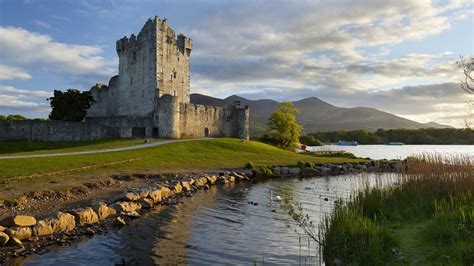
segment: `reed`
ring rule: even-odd
[[[323,255],[325,262],[331,265],[336,259],[348,264],[363,265],[378,265],[390,263],[420,263],[473,265],[474,261],[474,180],[472,159],[465,155],[422,154],[416,157],[407,159],[405,167],[400,172],[394,186],[385,186],[367,187],[363,190],[352,195],[347,202],[338,201],[332,214],[324,219],[320,227],[322,233]]]

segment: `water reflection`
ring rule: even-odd
[[[214,187],[191,198],[185,198],[184,204],[166,207],[153,211],[117,232],[95,237],[68,247],[57,249],[47,254],[31,258],[27,264],[34,265],[62,265],[66,264],[111,265],[123,258],[130,262],[141,265],[160,264],[191,264],[195,265],[222,264],[296,264],[315,264],[319,262],[317,245],[300,232],[291,219],[277,202],[271,202],[270,191],[283,197],[293,197],[295,201],[301,202],[305,213],[309,213],[313,221],[317,222],[326,214],[331,212],[335,200],[340,197],[346,198],[356,189],[379,182],[390,182],[394,176],[359,175],[332,177],[295,179],[276,179],[256,184],[244,183],[231,186]]]

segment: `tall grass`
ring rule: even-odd
[[[413,263],[409,256],[424,259],[423,263],[458,264],[472,265],[474,261],[474,171],[472,159],[465,155],[423,154],[414,158],[407,159],[405,167],[401,170],[396,183],[392,186],[366,188],[355,194],[346,202],[338,202],[333,213],[324,220],[321,226],[323,237],[323,256],[325,261],[330,264],[336,259],[348,264],[363,265],[378,265],[390,263]]]

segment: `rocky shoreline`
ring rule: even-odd
[[[206,190],[215,185],[227,185],[239,182],[254,182],[267,178],[310,177],[361,173],[368,172],[394,172],[404,167],[403,161],[369,161],[360,163],[331,164],[313,165],[301,163],[296,166],[256,167],[202,174],[130,175],[112,176],[110,180],[93,183],[87,183],[64,192],[34,192],[14,200],[0,203],[0,264],[6,263],[10,259],[48,252],[52,245],[63,246],[83,238],[105,233],[127,225],[132,219],[136,219],[148,211],[158,206],[164,205],[179,204],[183,201],[183,197],[190,197],[202,190]],[[64,207],[54,212],[46,213],[34,213],[40,206],[49,204],[62,200]],[[94,200],[71,200],[79,198],[86,199],[108,187],[114,187],[113,193],[102,193],[104,198],[94,198]]]

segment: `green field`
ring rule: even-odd
[[[337,157],[315,156],[295,153],[277,148],[263,143],[251,141],[242,142],[236,139],[223,138],[210,140],[196,140],[185,142],[177,142],[143,149],[96,154],[18,159],[0,159],[0,180],[10,180],[4,184],[0,184],[0,197],[5,197],[6,191],[13,192],[21,186],[33,188],[39,185],[45,187],[50,183],[61,183],[53,187],[66,186],[89,179],[93,176],[98,178],[112,174],[151,173],[187,171],[234,168],[242,167],[250,161],[257,165],[295,165],[299,161],[315,163],[336,163],[360,161],[360,159]],[[31,177],[14,180],[18,177],[30,176],[35,175]],[[61,151],[70,151],[78,147]],[[106,142],[102,145],[111,145]]]

